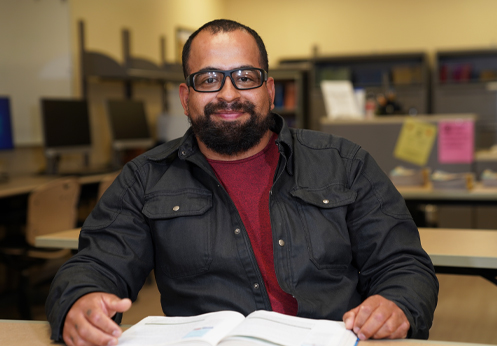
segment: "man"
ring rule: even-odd
[[[92,212],[82,229],[78,254],[62,267],[54,280],[47,303],[47,312],[52,328],[52,339],[65,341],[69,345],[115,345],[121,332],[116,322],[136,297],[150,271],[154,268],[164,314],[169,315],[193,315],[216,310],[235,310],[247,314],[260,308],[305,317],[342,320],[361,338],[427,338],[437,300],[438,284],[430,259],[421,248],[418,233],[402,198],[371,157],[357,145],[324,133],[288,129],[280,116],[273,114],[274,80],[267,76],[267,53],[261,39],[252,29],[232,21],[218,20],[206,24],[190,37],[183,50],[183,64],[186,80],[180,87],[181,102],[192,126],[184,137],[156,148],[129,163]]]

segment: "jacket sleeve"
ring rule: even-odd
[[[153,245],[148,225],[141,212],[143,201],[143,188],[140,177],[142,173],[132,161],[124,167],[122,172],[101,198],[83,225],[79,240],[79,248],[77,253],[59,269],[52,283],[45,307],[47,316],[52,329],[51,338],[56,341],[62,340],[62,330],[66,314],[77,299],[90,292],[105,292],[114,294],[122,298],[129,298],[134,301],[145,280],[153,267],[154,257]],[[114,318],[119,324],[121,317],[119,313]]]
[[[418,230],[406,206],[403,198],[386,175],[367,152],[360,148],[351,164],[349,175],[349,187],[357,193],[356,201],[349,207],[347,221],[355,261],[360,273],[358,288],[363,298],[378,294],[396,303],[404,312],[411,325],[408,337],[427,339],[438,297],[438,281],[431,260],[421,246]]]

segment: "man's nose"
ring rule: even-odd
[[[222,88],[218,93],[217,97],[224,100],[228,102],[232,101],[240,97],[240,90],[236,89],[232,82],[231,78],[228,76],[225,77],[225,82]]]

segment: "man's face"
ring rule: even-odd
[[[184,83],[180,87],[180,95],[185,114],[190,118],[195,135],[209,148],[220,154],[231,155],[246,151],[258,144],[264,134],[268,132],[273,120],[269,111],[273,108],[274,92],[274,82],[271,78],[259,88],[247,90],[239,90],[235,88],[228,76],[225,81],[223,88],[217,92],[201,93],[189,88]],[[245,31],[236,30],[232,32],[212,35],[206,30],[199,33],[192,42],[188,66],[189,73],[194,73],[205,69],[228,70],[245,67],[252,67],[261,68],[259,61],[259,50],[253,37]]]

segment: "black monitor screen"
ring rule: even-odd
[[[13,149],[13,138],[11,121],[10,104],[8,97],[0,96],[0,150]]]
[[[91,139],[89,115],[87,102],[83,100],[42,99],[42,117],[44,132],[45,147],[50,148],[75,147],[86,147],[91,146]]]
[[[143,102],[131,100],[108,100],[107,107],[108,105],[108,114],[112,133],[114,141],[126,140],[147,139],[151,138]]]

